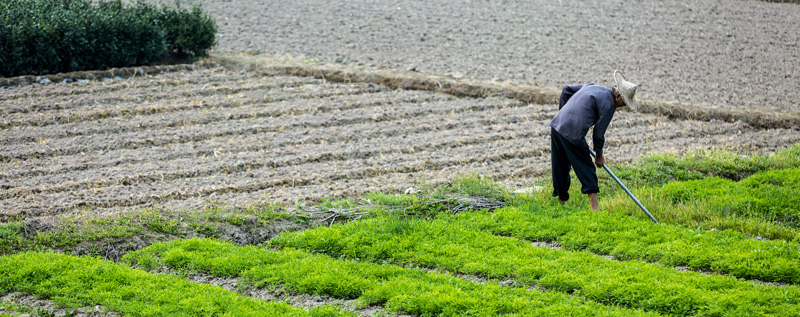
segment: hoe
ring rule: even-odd
[[[633,200],[650,218],[650,219],[656,223],[659,223],[654,217],[640,202],[629,190],[621,181],[607,166],[606,163],[603,167],[610,175],[621,187]],[[595,152],[589,148],[590,153],[594,157],[596,156]]]

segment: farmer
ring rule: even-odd
[[[570,177],[569,172],[572,167],[582,185],[581,192],[588,195],[592,210],[598,210],[598,179],[594,165],[599,168],[605,164],[605,158],[603,154],[603,148],[605,141],[604,135],[611,121],[616,109],[626,105],[634,111],[638,111],[638,104],[634,98],[637,85],[624,80],[617,81],[616,70],[614,76],[615,84],[611,89],[589,83],[582,85],[568,85],[563,88],[559,102],[559,111],[550,123],[551,129],[551,162],[552,166],[553,196],[558,198],[559,203],[563,205],[569,198]],[[593,125],[593,144],[596,157],[593,164],[585,136]]]

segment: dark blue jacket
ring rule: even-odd
[[[598,156],[602,154],[605,141],[604,135],[615,113],[616,105],[612,89],[590,83],[583,85],[571,85],[563,87],[559,102],[559,111],[550,123],[551,127],[569,141],[577,145],[583,144],[589,129],[594,125],[593,136],[594,150]]]

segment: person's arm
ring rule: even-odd
[[[603,149],[605,141],[605,137],[604,136],[614,114],[615,109],[615,105],[595,99],[598,112],[598,117],[593,130],[593,140],[594,150],[596,154],[596,158],[602,158],[602,162],[604,163]],[[602,164],[596,160],[599,168]]]
[[[562,92],[559,99],[559,110],[563,107],[572,96],[573,95],[585,85],[581,84],[578,84],[580,85],[568,85],[563,87]]]

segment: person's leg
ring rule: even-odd
[[[551,128],[551,175],[553,183],[553,196],[557,196],[560,203],[563,205],[569,198],[570,176],[569,178],[570,165],[569,160],[565,152],[563,139],[558,132]]]
[[[587,193],[588,198],[589,196],[591,209],[595,211],[599,210],[598,193],[594,192],[596,193]]]
[[[571,144],[565,148],[566,153],[571,163],[576,175],[582,184],[581,191],[583,194],[587,194],[588,198],[589,198],[592,210],[598,210],[599,208],[597,193],[599,192],[598,181],[596,173],[596,167],[589,153],[589,149],[588,144],[584,143],[580,145]]]

